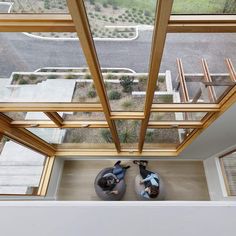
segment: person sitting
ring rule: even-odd
[[[117,189],[116,191],[112,190],[115,188],[116,184],[120,182],[120,180],[124,179],[126,171],[131,166],[123,166],[121,165],[121,161],[117,161],[112,169],[110,173],[107,173],[101,177],[98,181],[98,185],[102,188],[103,191],[106,191],[107,194],[118,194],[118,193]]]
[[[143,179],[140,182],[140,184],[144,184],[145,188],[140,194],[143,197],[148,199],[151,198],[155,198],[158,196],[159,192],[159,180],[157,174],[146,169],[146,167],[148,163],[148,161],[133,161],[133,163],[139,165],[140,175],[141,175]]]

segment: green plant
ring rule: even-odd
[[[112,90],[109,94],[108,96],[110,100],[119,100],[121,97],[121,95],[118,91]]]
[[[33,81],[37,80],[37,76],[32,74],[30,76],[29,74],[29,78],[32,82]]]
[[[95,10],[96,12],[100,12],[101,10],[101,9],[100,5],[96,4],[95,6]]]
[[[103,4],[104,9],[105,8],[109,7],[108,6],[108,5],[105,1]]]
[[[159,76],[158,78],[158,82],[163,83],[165,82],[165,76]]]
[[[87,96],[90,98],[95,98],[97,95],[95,90],[90,90],[89,92],[88,90]]]
[[[147,76],[141,76],[140,78],[139,76],[139,80],[138,87],[140,91],[146,90],[145,89],[147,84],[148,78]]]
[[[145,142],[150,143],[152,143],[154,139],[154,132],[151,130],[147,130],[145,140]]]
[[[106,129],[102,129],[104,130],[101,130],[101,135],[104,140],[108,143],[112,143],[113,141],[112,136],[110,131]]]
[[[50,75],[46,78],[49,79],[57,79],[58,77],[58,75]]]
[[[26,80],[22,78],[19,80],[19,84],[24,85],[24,84],[28,84],[27,80]]]
[[[22,76],[18,74],[14,74],[13,77],[13,82],[16,82],[21,79]]]
[[[129,100],[125,100],[121,105],[123,109],[127,109],[132,107],[133,105],[133,103],[131,99]]]
[[[65,79],[76,79],[78,77],[75,75],[70,74],[66,76]]]
[[[91,5],[95,5],[95,0],[89,0],[89,1]]]
[[[89,80],[93,79],[92,78],[90,74],[86,74],[84,77],[84,79]]]
[[[123,76],[119,79],[120,81],[120,83],[123,88],[123,90],[122,91],[126,93],[131,93],[133,90],[133,84],[134,78],[130,76]]]
[[[106,77],[107,80],[111,80],[114,79],[114,75],[110,74],[107,74]]]

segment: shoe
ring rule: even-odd
[[[120,165],[121,161],[120,160],[118,161],[113,165],[115,166],[116,165]]]
[[[131,166],[128,166],[124,167],[124,169],[129,169],[130,167]]]
[[[141,163],[139,161],[135,160],[134,159],[133,164],[135,164],[139,165]]]

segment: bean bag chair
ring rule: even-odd
[[[118,193],[119,194],[107,194],[105,190],[104,192],[103,190],[98,184],[98,180],[104,175],[111,172],[113,168],[111,167],[109,168],[105,168],[100,171],[96,177],[94,184],[95,191],[97,195],[101,200],[108,201],[117,201],[122,199],[125,193],[126,189],[126,185],[124,180],[122,180],[118,183],[116,185],[113,190],[116,191],[117,189]]]
[[[140,184],[140,182],[143,178],[142,179],[141,175],[137,175],[135,179],[135,191],[139,200],[148,201],[153,201],[164,200],[165,196],[165,191],[163,181],[159,175],[158,174],[159,184],[159,193],[157,197],[155,198],[149,198],[149,199],[142,196],[141,197],[141,192],[145,190],[145,188],[144,184]]]

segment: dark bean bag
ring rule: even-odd
[[[111,172],[113,168],[111,167],[109,168],[105,168],[100,171],[96,177],[94,184],[95,191],[97,195],[101,200],[108,201],[117,201],[122,199],[125,193],[126,189],[126,185],[124,180],[122,180],[118,183],[116,185],[113,190],[115,191],[116,189],[118,192],[118,194],[107,194],[105,190],[104,192],[103,190],[98,184],[98,180],[103,176],[106,174]]]
[[[135,179],[135,191],[139,200],[150,201],[150,200],[153,201],[158,200],[156,201],[160,200],[164,200],[165,196],[165,189],[163,181],[161,177],[157,174],[158,175],[159,183],[159,193],[157,197],[155,198],[149,198],[149,199],[144,197],[140,195],[143,190],[144,192],[145,187],[144,184],[140,184],[140,180],[142,180],[142,179],[141,175],[137,175]]]

